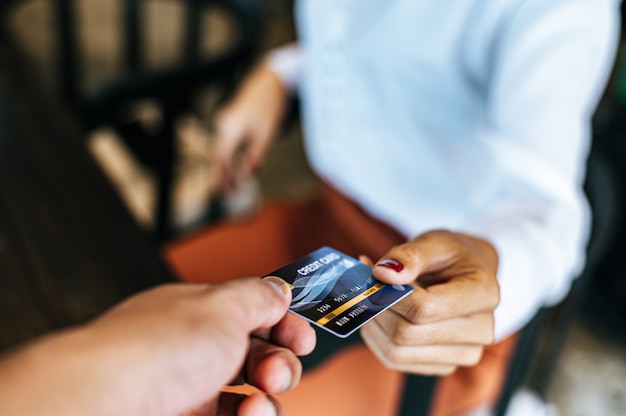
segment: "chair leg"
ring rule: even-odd
[[[437,378],[430,376],[421,376],[408,374],[405,375],[404,388],[398,414],[400,416],[424,416],[428,415]]]
[[[59,50],[58,69],[60,77],[62,97],[74,106],[79,98],[79,86],[81,82],[79,66],[78,46],[76,32],[74,3],[68,0],[56,0],[54,4],[55,10],[57,41]]]
[[[172,219],[173,203],[174,166],[175,154],[175,133],[173,116],[168,116],[169,113],[164,112],[161,129],[157,137],[157,149],[156,154],[157,172],[157,197],[155,215],[155,225],[154,232],[156,240],[164,240],[171,236],[173,229]]]

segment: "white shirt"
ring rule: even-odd
[[[495,313],[497,340],[523,327],[541,306],[554,304],[565,296],[573,278],[582,270],[591,217],[582,189],[590,140],[590,120],[612,66],[618,35],[619,0],[478,0],[434,1],[408,0],[300,0],[296,10],[301,56],[295,48],[278,52],[271,61],[286,83],[298,85],[302,97],[306,150],[314,171],[374,215],[410,237],[432,229],[443,228],[479,235],[493,243],[499,254],[498,278],[501,288],[501,302]]]

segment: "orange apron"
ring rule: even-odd
[[[228,222],[212,227],[168,245],[164,250],[165,257],[175,274],[184,281],[217,283],[238,277],[264,275],[324,245],[330,246],[355,257],[364,253],[374,260],[380,258],[393,246],[404,242],[405,238],[387,225],[368,216],[361,208],[327,185],[323,185],[318,197],[306,201],[269,203],[252,218]],[[349,416],[392,416],[397,413],[403,384],[403,375],[382,366],[363,344],[353,344],[336,352],[327,360],[304,374],[300,385],[293,391],[278,397],[289,415],[302,416],[318,416],[322,414]],[[517,338],[513,336],[486,349],[481,362],[474,367],[460,368],[453,374],[439,379],[431,403],[430,416],[448,416],[461,414],[481,405],[493,406],[497,400]]]

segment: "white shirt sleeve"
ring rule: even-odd
[[[287,89],[289,91],[293,93],[297,90],[299,83],[300,75],[302,70],[303,60],[302,54],[300,49],[296,43],[292,43],[269,51],[266,55],[266,61],[269,66],[278,76]]]
[[[523,3],[504,30],[494,50],[492,80],[488,94],[488,110],[483,140],[491,142],[492,154],[488,156],[499,165],[500,177],[494,178],[478,213],[462,227],[464,231],[486,238],[494,244],[499,254],[498,278],[501,288],[501,302],[496,311],[496,336],[499,340],[522,327],[541,306],[554,304],[565,296],[573,278],[582,270],[588,233],[589,214],[582,190],[589,144],[590,120],[612,67],[618,36],[619,1],[611,0],[583,0],[546,2],[542,0]]]

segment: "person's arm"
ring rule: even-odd
[[[555,304],[566,295],[573,279],[580,273],[585,261],[585,248],[589,233],[590,214],[583,190],[587,157],[591,141],[591,120],[612,68],[618,39],[619,2],[614,0],[562,0],[547,2],[535,0],[523,3],[509,21],[495,45],[491,84],[488,93],[488,112],[483,140],[492,144],[490,157],[497,161],[500,174],[494,177],[485,198],[460,230],[490,241],[497,250],[499,257],[498,279],[501,287],[501,302],[495,313],[495,336],[500,340],[524,326],[536,313],[540,307]]]
[[[286,283],[274,278],[262,280],[250,278],[234,281],[218,286],[175,284],[159,287],[132,297],[97,319],[83,326],[48,336],[16,351],[0,361],[0,415],[42,414],[87,415],[178,415],[202,409],[202,414],[216,415],[220,388],[240,377],[268,394],[279,393],[292,389],[300,379],[301,367],[296,355],[311,352],[315,342],[315,334],[308,324],[291,314],[285,315],[291,296]],[[221,414],[280,414],[279,405],[269,396],[261,394],[246,398],[223,400],[232,409],[220,409]]]
[[[582,188],[589,142],[591,116],[608,77],[615,53],[619,4],[613,0],[556,0],[551,2],[525,1],[511,17],[494,43],[491,79],[488,89],[488,111],[483,139],[493,152],[485,156],[497,161],[498,172],[482,195],[476,195],[476,208],[464,225],[453,231],[427,233],[393,249],[379,260],[373,274],[387,283],[417,283],[416,292],[376,318],[361,330],[365,341],[386,366],[402,371],[431,374],[445,374],[478,361],[485,346],[502,339],[523,327],[542,306],[555,303],[565,295],[571,282],[583,265],[588,219]],[[496,290],[499,286],[499,307]]]
[[[256,172],[262,164],[269,148],[277,134],[285,113],[289,95],[296,89],[302,64],[300,52],[295,44],[269,52],[251,71],[245,78],[234,96],[216,116],[216,160],[220,169],[222,190],[227,193],[235,186],[238,178],[250,176]]]

